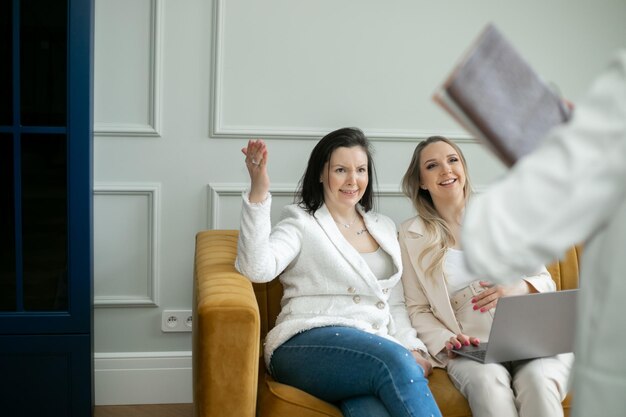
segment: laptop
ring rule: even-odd
[[[495,312],[488,342],[482,343],[478,346],[464,346],[459,349],[452,349],[456,354],[484,363],[495,363],[544,357],[573,351],[575,332],[576,304],[578,289],[505,297],[499,299]]]

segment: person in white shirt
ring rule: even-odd
[[[401,225],[399,237],[404,270],[402,279],[411,322],[431,353],[434,366],[445,367],[452,382],[468,400],[473,415],[477,417],[553,417],[563,415],[562,401],[567,394],[567,383],[573,357],[572,353],[537,359],[485,364],[454,354],[451,349],[488,340],[494,312],[500,297],[555,290],[555,283],[544,266],[522,274],[511,275],[512,283],[507,285],[495,285],[484,277],[472,274],[467,270],[460,244],[461,225],[464,209],[472,193],[464,156],[456,144],[445,137],[433,136],[418,144],[403,180],[403,191],[411,200],[418,214]]]
[[[372,210],[374,169],[369,142],[359,129],[343,128],[330,133],[320,140],[311,153],[306,171],[300,182],[298,203],[285,207],[280,221],[272,229],[270,221],[271,197],[269,191],[267,144],[260,140],[249,141],[243,151],[251,182],[250,191],[244,193],[236,268],[254,282],[268,282],[279,276],[284,292],[276,325],[268,334],[264,345],[266,365],[272,376],[278,381],[298,388],[328,402],[336,403],[346,417],[432,417],[441,415],[428,386],[427,376],[431,369],[426,348],[411,326],[404,302],[401,279],[402,267],[395,225],[392,220]]]
[[[532,265],[546,262],[560,256],[572,245],[584,243],[581,267],[577,322],[576,361],[573,372],[573,417],[604,416],[614,417],[626,415],[626,362],[622,358],[626,341],[626,323],[623,306],[626,287],[626,50],[620,50],[606,71],[595,80],[586,96],[577,106],[570,121],[550,132],[539,149],[519,161],[508,174],[471,203],[464,219],[463,247],[469,269],[495,281],[504,282],[513,275],[523,273]]]

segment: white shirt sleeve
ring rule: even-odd
[[[471,201],[465,214],[462,244],[469,269],[476,273],[485,274],[494,281],[504,282],[529,272],[534,266],[548,263],[560,256],[572,245],[581,243],[606,224],[626,192],[626,51],[621,51],[605,73],[596,79],[587,95],[576,108],[571,122],[553,130],[539,149],[518,162],[507,176],[491,186],[489,190]]]
[[[272,200],[270,195],[261,203],[249,203],[249,192],[245,191],[243,195],[243,200],[237,256],[235,262],[235,266],[238,271],[249,278],[253,282],[261,283],[270,281],[277,277],[299,253],[301,246],[301,224],[298,220],[298,210],[289,206],[284,209],[282,218],[276,226],[272,229],[270,214]]]

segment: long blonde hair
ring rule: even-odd
[[[431,136],[417,145],[408,168],[402,180],[402,191],[411,201],[418,214],[425,224],[425,237],[427,241],[425,249],[418,257],[418,261],[421,265],[426,254],[432,254],[432,262],[425,269],[427,276],[434,276],[434,272],[442,267],[444,256],[447,248],[455,246],[456,240],[447,223],[440,215],[436,209],[429,191],[421,188],[420,165],[421,153],[426,146],[438,142],[444,142],[451,146],[459,156],[465,172],[466,180],[463,188],[466,206],[472,193],[472,189],[468,173],[466,160],[459,147],[451,140],[442,136]]]

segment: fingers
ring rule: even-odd
[[[419,353],[415,351],[412,351],[413,356],[415,360],[422,368],[424,372],[424,376],[429,376],[432,372],[432,365],[429,360],[424,357]]]
[[[249,140],[247,146],[241,149],[242,153],[246,155],[245,162],[249,169],[253,169],[257,167],[263,166],[267,164],[268,151],[265,142],[259,139],[257,140]]]
[[[469,337],[463,334],[459,334],[452,337],[445,343],[445,347],[447,352],[447,356],[450,358],[454,358],[458,355],[452,349],[459,349],[463,346],[468,346],[475,343],[478,339],[477,338]]]
[[[496,290],[497,292],[498,287],[487,281],[480,281],[479,283],[480,285],[483,289],[483,291],[473,297],[472,301],[477,302],[483,299],[483,298],[491,296]]]
[[[460,334],[451,337],[445,344],[446,350],[450,351],[453,349],[459,349],[463,346],[465,345],[466,346],[470,345],[470,337],[460,333]]]
[[[465,346],[469,346],[470,344],[470,337],[463,334],[458,334],[456,337],[457,339],[461,344]],[[460,346],[456,348],[460,348],[462,346]]]
[[[499,285],[495,285],[488,281],[480,281],[480,286],[486,289],[473,297],[471,301],[474,304],[473,309],[478,310],[483,313],[488,311],[496,307],[498,302],[499,298],[506,296],[515,295],[527,294],[531,292],[531,286],[524,280],[520,280],[519,282],[514,284],[505,286]]]
[[[499,297],[500,296],[496,294],[491,295],[480,299],[475,299],[471,301],[474,303],[473,309],[478,310],[482,313],[489,311],[491,309],[496,307]]]
[[[457,345],[460,349],[461,345],[457,340],[453,340],[451,339],[445,343],[445,346],[446,350],[450,351],[457,347]]]
[[[424,376],[427,377],[432,373],[432,365],[428,360],[424,359],[419,363],[423,368],[424,370]]]
[[[483,288],[488,288],[483,291],[472,298],[473,308],[475,310],[479,310],[484,313],[495,307],[496,307],[498,299],[503,296],[504,292],[503,287],[498,285],[494,286],[490,283],[486,281],[481,281],[480,284]]]

